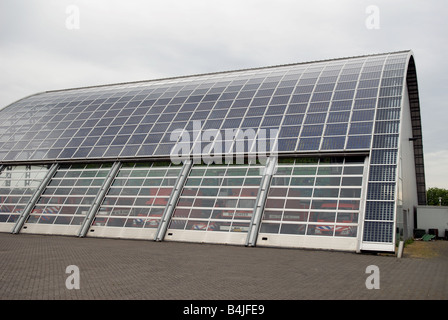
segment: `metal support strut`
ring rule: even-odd
[[[263,177],[260,185],[259,190],[255,204],[252,217],[250,224],[249,230],[245,245],[252,247],[256,245],[261,220],[264,207],[271,181],[277,165],[277,157],[269,157],[267,160]]]

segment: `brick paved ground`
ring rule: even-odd
[[[252,248],[220,245],[70,237],[0,233],[0,300],[28,299],[39,300],[62,299],[67,300],[90,299],[143,299],[222,300],[332,299],[448,299],[448,241],[443,241],[439,257],[422,259],[405,257],[401,259],[391,256],[337,252],[270,248]],[[68,290],[64,284],[68,276],[65,272],[68,265],[77,265],[80,271],[80,290]],[[368,276],[365,269],[370,265],[377,265],[380,271],[380,289],[367,289],[365,283]]]

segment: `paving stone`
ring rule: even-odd
[[[111,239],[0,233],[0,300],[26,299],[41,300],[102,300],[106,299],[133,300],[236,300],[363,299],[411,299],[448,299],[448,241],[444,241],[441,254],[437,257],[424,259],[404,257],[399,259],[391,255],[358,254],[344,252],[238,246],[115,239]],[[80,274],[80,289],[67,289],[66,280],[70,275],[65,272],[68,265],[78,266]],[[367,289],[366,280],[369,276],[365,269],[371,265],[378,266],[380,289]]]

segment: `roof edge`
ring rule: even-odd
[[[418,205],[426,205],[427,201],[426,196],[426,182],[424,162],[423,142],[420,103],[417,74],[414,55],[411,50],[408,58],[405,77],[408,90],[408,95],[410,110],[412,131],[413,137],[414,161],[417,186],[417,199]]]
[[[148,83],[153,82],[188,78],[215,75],[239,72],[260,70],[267,69],[272,69],[282,67],[294,66],[299,65],[304,65],[317,63],[321,63],[333,61],[344,60],[377,56],[404,53],[408,53],[413,56],[412,49],[398,51],[388,52],[372,54],[368,54],[357,56],[348,56],[344,57],[327,59],[317,60],[302,62],[291,63],[261,67],[244,68],[240,69],[232,70],[203,73],[187,75],[153,79],[114,83],[96,85],[52,90],[45,91],[40,93],[49,93],[67,91],[85,89],[97,88],[115,86],[131,84]]]

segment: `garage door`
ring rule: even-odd
[[[361,214],[363,205],[365,161],[361,158],[355,158],[335,158],[283,160],[278,165],[277,171],[273,176],[264,209],[261,226],[256,245],[271,246],[334,249],[356,251],[359,241]]]

